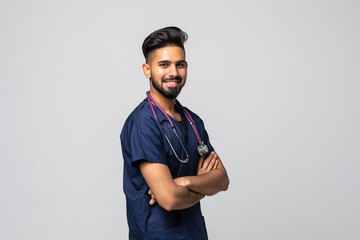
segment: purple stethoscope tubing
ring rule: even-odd
[[[182,106],[178,100],[176,100],[176,104],[178,104],[178,106],[182,109],[185,116],[189,122],[193,129],[197,137],[199,144],[201,144],[203,142],[200,137],[198,130],[195,124],[195,122],[188,111],[187,110],[187,109]]]
[[[149,91],[146,92],[148,102],[155,118],[159,121],[152,103],[154,103],[167,119],[171,125],[173,130],[183,149],[186,154],[187,158],[183,160],[179,158],[164,131],[164,129],[162,129],[166,139],[178,160],[183,163],[187,163],[189,160],[189,156],[177,133],[175,129],[175,127],[173,123],[168,115],[155,100],[151,96]],[[195,133],[199,143],[199,146],[205,146],[207,152],[207,148],[204,144],[200,137],[200,135],[193,119],[187,109],[182,106],[178,100],[176,100],[176,104],[180,107],[193,129]],[[199,153],[201,155],[204,153],[200,153],[200,150]],[[162,128],[163,128],[162,124],[160,124]]]

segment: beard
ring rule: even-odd
[[[176,87],[169,88],[169,90],[165,90],[162,85],[163,84],[158,84],[154,79],[150,77],[150,79],[154,88],[161,94],[165,97],[169,99],[174,99],[180,94],[181,90],[184,85],[180,85],[181,80],[182,81],[181,77],[169,78],[161,79],[161,83],[163,83],[169,80],[177,80],[179,83],[180,84]]]

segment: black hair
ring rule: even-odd
[[[184,47],[184,43],[188,38],[187,34],[179,28],[177,27],[172,26],[170,27],[166,27],[155,31],[148,36],[144,41],[142,46],[142,50],[147,63],[148,62],[150,53],[155,50],[169,45],[174,45],[180,47],[185,51]]]

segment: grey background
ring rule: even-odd
[[[189,34],[186,46],[189,65],[188,81],[179,98],[182,103],[200,115],[204,120],[213,144],[227,168],[231,181],[229,191],[201,200],[210,239],[282,240],[327,239],[360,239],[360,193],[359,189],[360,79],[360,1],[354,1],[134,1],[19,1],[0,0],[0,240],[126,239],[128,230],[125,215],[125,201],[122,189],[122,159],[119,136],[124,121],[133,108],[143,99],[149,86],[141,70],[143,59],[141,48],[142,41],[152,30],[171,25],[179,26]]]

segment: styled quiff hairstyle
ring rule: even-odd
[[[177,27],[172,26],[170,27],[166,27],[155,31],[148,36],[144,41],[142,46],[142,50],[147,63],[148,63],[150,53],[155,50],[169,45],[174,45],[179,47],[183,49],[185,54],[184,43],[188,38],[187,34],[179,28]]]

